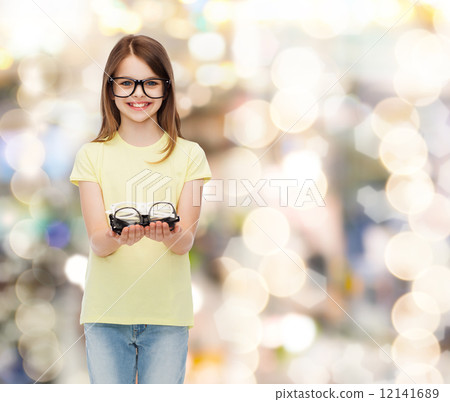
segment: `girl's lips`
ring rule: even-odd
[[[141,110],[145,109],[152,104],[148,102],[134,102],[132,103],[127,103],[129,107],[130,107],[135,110]]]

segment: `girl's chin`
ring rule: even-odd
[[[156,122],[156,114],[138,114],[140,115],[136,115],[130,116],[131,115],[126,116],[122,116],[122,122],[127,121],[130,123],[139,123],[137,124],[143,123],[147,123]]]

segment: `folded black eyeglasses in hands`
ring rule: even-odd
[[[144,226],[148,226],[152,222],[167,222],[170,230],[173,231],[175,227],[175,223],[180,221],[180,218],[177,214],[175,208],[171,202],[157,202],[153,204],[142,204],[125,202],[112,205],[110,210],[105,212],[108,214],[111,227],[114,232],[120,235],[125,227],[137,224]]]

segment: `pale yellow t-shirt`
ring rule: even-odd
[[[193,310],[189,255],[176,255],[162,243],[145,237],[132,246],[123,245],[114,253],[106,257],[99,257],[90,249],[81,314],[80,323],[93,322],[124,324],[145,324],[193,326]],[[77,154],[70,181],[76,185],[81,181],[97,182],[102,189],[105,211],[109,210],[111,205],[120,202],[145,202],[170,201],[176,207],[185,181],[199,179],[210,180],[211,173],[204,151],[197,143],[179,138],[172,154],[163,162],[149,165],[148,161],[158,161],[163,156],[160,152],[170,138],[166,132],[155,144],[144,147],[138,147],[128,144],[116,133],[112,140],[105,142],[92,142],[83,145]]]

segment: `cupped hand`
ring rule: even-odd
[[[158,222],[152,222],[144,228],[144,235],[151,239],[159,242],[169,240],[182,231],[181,225],[179,223],[175,223],[175,228],[171,231],[168,223],[166,222],[156,221]]]
[[[128,245],[130,246],[136,243],[144,237],[144,227],[138,224],[132,225],[126,227],[122,229],[121,235],[116,233],[111,230],[108,233],[108,235],[116,240],[119,244],[124,245]]]

